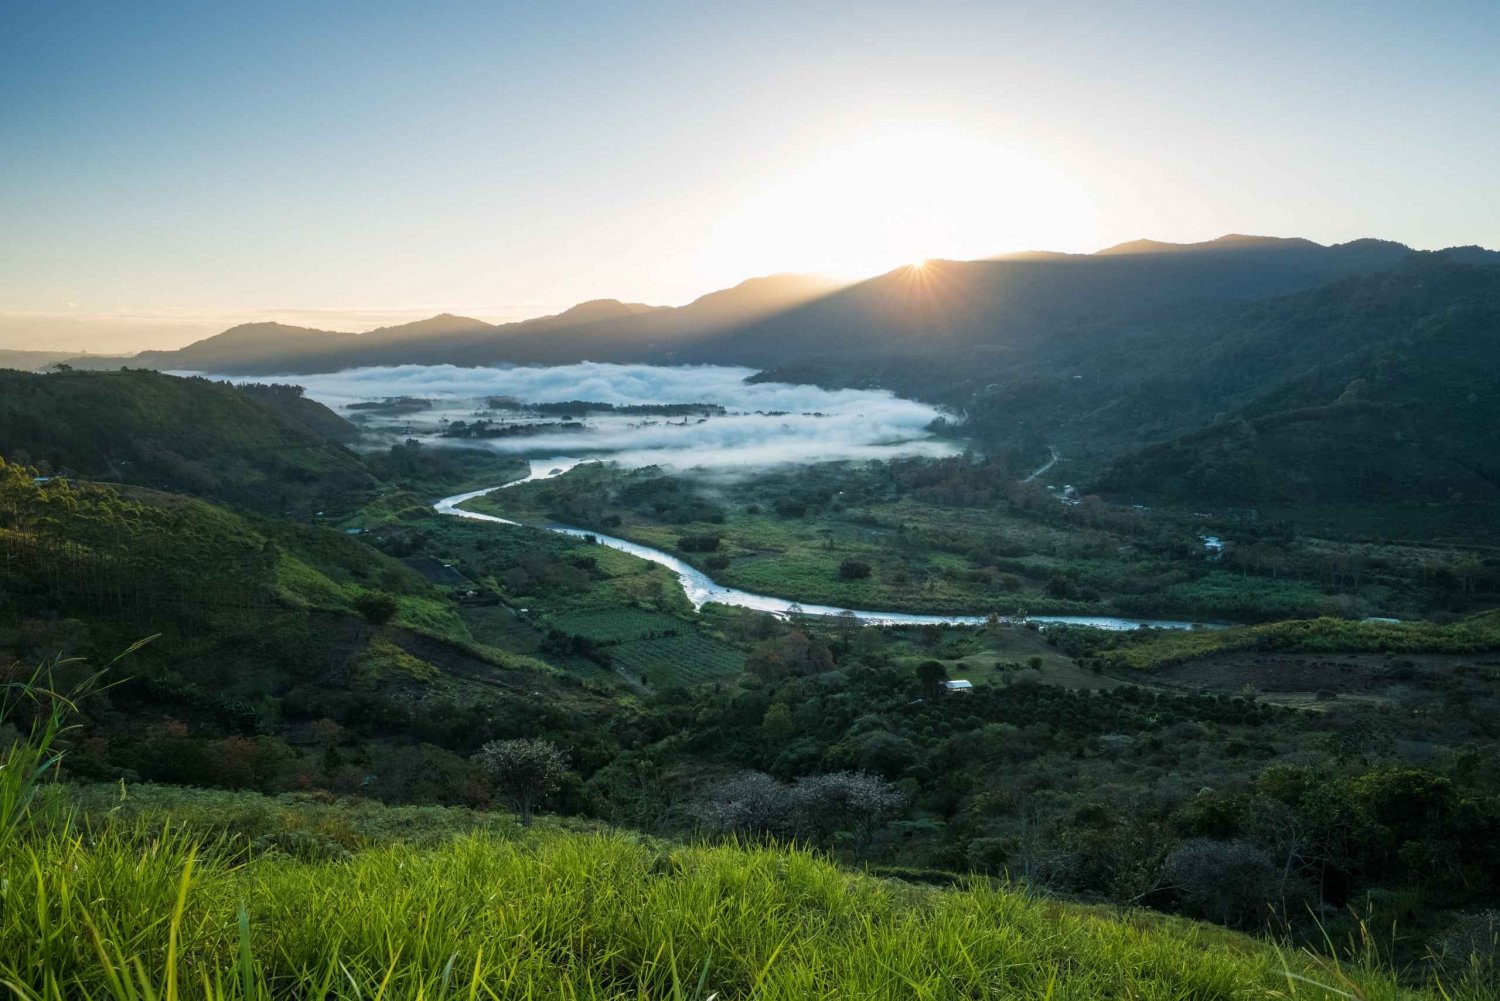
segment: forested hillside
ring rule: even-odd
[[[101,663],[145,637],[155,636],[110,678],[116,685],[88,702],[89,738],[76,748],[69,766],[78,776],[256,788],[315,785],[408,800],[475,801],[477,785],[465,753],[484,730],[499,724],[550,734],[582,727],[613,704],[532,658],[478,642],[447,595],[401,562],[333,529],[249,516],[188,498],[132,488],[34,481],[30,470],[0,461],[0,676],[58,656]]]
[[[143,370],[109,372],[55,372],[41,375],[0,370],[0,454],[13,462],[35,465],[43,475],[61,474],[193,494],[270,514],[304,516],[360,502],[376,483],[361,460],[341,444],[352,430],[342,419],[289,386],[244,389],[202,379],[173,377]]]
[[[1192,414],[1209,427],[1118,459],[1098,482],[1099,489],[1194,503],[1271,506],[1430,501],[1485,502],[1500,496],[1500,268],[1426,264],[1375,278],[1346,282],[1258,309],[1228,327],[1185,364],[1181,353],[1172,374],[1143,380],[1132,392],[1089,418],[1128,427],[1181,427]]]
[[[1090,255],[1022,254],[981,261],[932,261],[886,274],[704,343],[687,356],[697,361],[725,360],[766,367],[794,364],[825,365],[849,378],[896,370],[904,361],[932,371],[967,372],[961,382],[972,391],[983,386],[982,378],[1049,352],[1048,343],[1060,333],[1095,323],[1110,323],[1149,310],[1186,303],[1199,310],[1218,304],[1248,302],[1313,288],[1344,276],[1371,273],[1396,266],[1414,253],[1400,244],[1371,240],[1327,247],[1303,240],[1229,236],[1208,243],[1178,246],[1140,241]]]

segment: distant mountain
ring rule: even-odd
[[[782,274],[747,281],[674,309],[606,299],[589,301],[552,316],[499,325],[450,314],[357,334],[272,324],[247,324],[171,352],[145,352],[131,359],[79,359],[78,364],[90,367],[137,366],[234,374],[310,373],[362,366],[406,364],[555,364],[582,361],[735,363],[831,382],[882,384],[923,395],[959,401],[1048,347],[1049,342],[1078,328],[1123,323],[1144,313],[1180,307],[1198,312],[1308,290],[1341,278],[1388,270],[1417,254],[1399,243],[1369,239],[1326,247],[1305,239],[1230,235],[1195,245],[1136,240],[1092,254],[1025,253],[978,261],[932,261],[842,288],[821,277]],[[1473,264],[1500,258],[1496,253],[1474,247],[1445,252],[1453,259]]]
[[[374,329],[360,336],[376,342],[393,342],[430,337],[435,337],[482,330],[494,330],[495,326],[474,318],[447,313],[442,313],[423,320]]]
[[[211,372],[232,371],[221,366],[236,366],[234,372],[251,365],[266,371],[277,371],[277,365],[294,364],[299,360],[353,347],[360,335],[287,325],[273,322],[264,322],[239,325],[214,336],[172,351],[149,351],[140,353],[127,361],[131,366],[167,370],[189,370]]]
[[[1026,253],[979,261],[932,261],[843,288],[804,275],[758,278],[673,309],[599,299],[549,317],[498,326],[451,314],[358,335],[265,324],[238,327],[175,352],[143,353],[132,364],[236,373],[313,372],[380,363],[557,364],[580,361],[739,364],[763,369],[756,379],[876,386],[945,404],[966,417],[966,430],[984,449],[1060,447],[1074,479],[1116,493],[1235,505],[1290,506],[1404,497],[1500,499],[1500,407],[1491,397],[1500,380],[1500,254],[1474,246],[1427,253],[1373,238],[1327,247],[1307,240],[1233,235],[1180,246],[1141,239],[1089,255]]]
[[[693,360],[725,360],[760,366],[802,365],[844,369],[855,377],[880,381],[890,372],[941,370],[944,382],[956,375],[971,390],[974,376],[1006,366],[1015,355],[1069,327],[1123,318],[1147,310],[1186,302],[1202,305],[1257,300],[1312,288],[1338,278],[1392,268],[1415,253],[1400,244],[1369,240],[1327,247],[1306,240],[1229,236],[1205,243],[1178,246],[1140,240],[1091,255],[1020,255],[984,261],[929,261],[921,268],[903,268],[742,328],[728,336],[707,341],[691,350]]]
[[[11,369],[23,371],[37,371],[59,362],[65,362],[74,356],[75,352],[0,349],[0,369]]]
[[[836,289],[839,284],[817,275],[779,275],[752,279],[730,289],[713,292],[677,309],[603,299],[581,303],[559,314],[496,326],[476,319],[448,314],[359,334],[266,323],[244,324],[174,351],[148,351],[130,358],[76,358],[79,367],[98,368],[138,367],[229,374],[298,374],[376,365],[427,364],[489,365],[507,363],[554,364],[584,360],[631,361],[668,357],[678,347],[795,306]]]

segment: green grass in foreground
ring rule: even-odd
[[[426,845],[388,841],[334,861],[306,861],[276,851],[248,856],[229,841],[137,819],[22,838],[6,852],[0,904],[0,978],[21,998],[329,997],[664,998],[961,998],[1006,997],[1094,999],[1420,998],[1383,975],[1298,955],[1216,928],[1142,913],[1119,919],[1100,911],[1030,899],[1016,892],[975,885],[955,891],[916,887],[851,874],[801,851],[727,846],[667,848],[622,834],[473,832]]]
[[[1435,985],[1426,992],[1403,988],[1372,961],[1352,968],[1204,925],[1142,913],[1125,915],[1039,900],[975,881],[956,890],[911,886],[847,872],[804,851],[771,847],[669,846],[621,833],[516,828],[507,818],[449,810],[395,810],[363,804],[152,788],[136,796],[48,786],[75,703],[95,688],[96,675],[67,696],[50,691],[51,674],[40,669],[28,679],[0,684],[0,719],[14,738],[0,752],[0,982],[18,999],[172,1001],[180,999],[431,998],[749,999],[998,997],[1234,1001],[1296,997],[1383,1000],[1460,997]]]

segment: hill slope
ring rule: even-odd
[[[161,806],[136,829],[117,819],[89,838],[33,833],[19,845],[54,935],[35,935],[33,908],[8,908],[0,925],[0,973],[8,982],[94,996],[118,976],[147,996],[167,996],[180,971],[161,967],[164,955],[225,988],[219,996],[302,997],[301,984],[336,982],[364,997],[756,998],[771,1001],[814,998],[1159,998],[1254,1001],[1288,997],[1437,998],[1440,992],[1404,991],[1386,976],[1292,953],[1201,925],[1135,914],[1127,919],[979,884],[952,890],[913,887],[851,874],[802,852],[762,848],[665,846],[619,834],[508,831],[489,818],[486,833],[454,836],[447,832],[482,818],[391,811],[388,820],[351,803],[334,809],[265,799],[150,795]],[[149,821],[214,821],[260,835],[249,857],[183,833],[148,841]],[[347,816],[370,828],[404,831],[407,843],[378,837],[350,851],[334,840]],[[109,947],[97,951],[85,927],[109,927]]]
[[[832,291],[838,284],[821,276],[776,275],[748,280],[735,287],[711,293],[676,309],[605,299],[583,302],[559,314],[496,326],[473,318],[443,314],[417,322],[352,334],[266,323],[242,325],[174,351],[144,352],[131,359],[82,358],[74,360],[78,367],[99,368],[120,365],[229,374],[272,374],[325,372],[354,367],[406,364],[489,365],[507,363],[555,364],[582,361],[636,361],[666,357],[679,346],[788,308]]]
[[[587,734],[616,708],[612,697],[585,689],[535,658],[479,644],[449,597],[403,563],[333,529],[237,513],[199,500],[141,489],[33,481],[31,471],[0,461],[0,681],[14,681],[15,665],[78,657],[101,664],[146,635],[155,638],[115,672],[110,690],[80,706],[78,750],[69,763],[74,778],[249,787],[288,782],[406,801],[473,802],[479,785],[469,754],[497,725],[558,734]],[[59,678],[87,671],[78,660],[63,660]],[[317,732],[343,749],[318,755]]]
[[[1413,254],[1400,244],[1368,240],[1328,248],[1302,240],[1226,238],[1208,243],[1176,247],[1154,244],[1125,245],[1093,255],[1025,255],[982,261],[930,261],[920,268],[903,268],[707,342],[693,350],[691,360],[732,362],[761,366],[821,364],[857,375],[876,375],[913,362],[923,370],[945,369],[944,380],[977,364],[986,373],[1003,368],[1014,356],[1045,349],[1047,339],[1072,327],[1122,318],[1141,311],[1179,303],[1201,304],[1252,301],[1314,287],[1343,276],[1389,269]]]
[[[1198,502],[1260,506],[1446,500],[1500,500],[1500,286],[1500,269],[1425,262],[1386,275],[1342,283],[1247,313],[1190,349],[1174,354],[1173,369],[1152,375],[1088,418],[1097,425],[1179,427],[1194,419],[1211,426],[1117,459],[1100,481],[1100,489]]]
[[[200,379],[185,379],[147,371],[26,373],[0,371],[0,456],[55,472],[188,493],[270,513],[312,514],[325,505],[342,506],[360,498],[374,486],[374,480],[358,457],[328,435],[346,435],[348,424],[292,387],[244,389]]]

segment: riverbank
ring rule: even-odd
[[[896,626],[900,625],[978,626],[991,622],[992,616],[967,614],[932,614],[854,609],[756,593],[719,584],[701,570],[664,551],[637,542],[560,523],[549,523],[538,526],[560,534],[593,539],[598,543],[668,568],[673,572],[695,609],[711,603],[760,611],[783,617],[795,614],[853,619],[864,625]],[[509,526],[521,526],[521,522],[465,508],[465,504],[499,490],[560,476],[584,462],[563,456],[550,459],[532,461],[530,474],[507,483],[442,498],[432,505],[438,513]],[[1001,621],[1017,624],[1023,621],[1089,627],[1110,630],[1220,628],[1216,625],[1169,619],[1119,617],[1103,615],[996,616]]]

